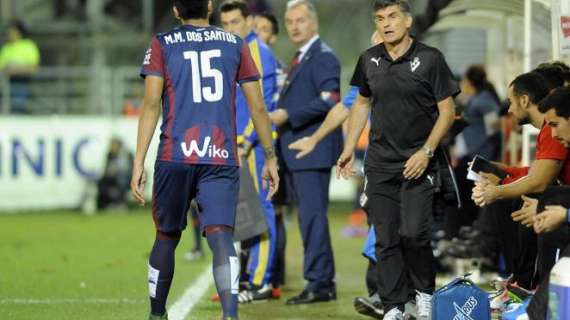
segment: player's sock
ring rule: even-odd
[[[209,245],[213,253],[213,270],[215,282],[222,306],[224,317],[237,317],[239,285],[239,262],[233,245],[232,232],[230,228],[226,227],[208,227],[206,230],[206,237]]]
[[[175,250],[180,238],[180,233],[170,234],[157,233],[157,235],[149,258],[148,275],[148,280],[151,308],[151,314],[160,316],[166,313],[166,302],[174,273],[175,261]]]

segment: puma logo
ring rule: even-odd
[[[418,57],[415,57],[413,61],[411,63],[410,61],[411,70],[412,72],[416,72],[415,71],[421,64],[421,62]]]
[[[379,66],[379,62],[381,61],[381,57],[377,57],[379,58],[371,58],[371,61],[375,63],[378,68]]]

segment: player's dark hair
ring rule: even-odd
[[[406,0],[376,0],[373,7],[375,13],[377,11],[391,6],[398,5],[403,13],[410,14],[411,14],[411,7],[408,1]]]
[[[28,35],[28,31],[23,21],[19,20],[14,20],[9,23],[9,28],[13,28],[17,30],[23,38],[26,38]]]
[[[266,19],[271,22],[272,28],[272,33],[277,36],[279,33],[279,26],[278,21],[275,15],[271,13],[267,12],[262,12],[264,13],[259,13],[255,14],[256,16],[265,18]]]
[[[566,118],[570,118],[570,87],[560,87],[555,89],[545,98],[540,102],[539,109],[540,112],[545,113],[551,109],[555,109],[556,115],[562,117]]]
[[[488,91],[498,104],[501,103],[500,99],[493,84],[488,81],[486,72],[485,68],[481,65],[471,65],[467,70],[465,74],[465,78],[474,86],[477,92]]]
[[[510,85],[513,89],[514,94],[517,96],[527,95],[531,103],[535,104],[539,104],[542,99],[547,96],[550,91],[546,83],[545,79],[540,73],[536,72],[528,72],[520,75],[513,80]]]
[[[570,71],[570,66],[566,63],[564,61],[556,60],[551,62],[551,65],[554,66],[558,67],[564,71]]]
[[[558,61],[553,61],[551,64],[554,66],[559,67],[562,71],[562,77],[565,83],[566,82],[570,82],[570,66],[564,62],[562,61],[556,60]]]
[[[563,79],[565,82],[566,83],[570,83],[570,71],[564,71],[562,75]]]
[[[226,0],[221,4],[219,9],[220,13],[226,13],[235,10],[239,10],[241,14],[243,17],[247,17],[250,15],[250,11],[248,6],[246,2],[242,0]]]
[[[208,6],[209,0],[174,0],[174,5],[178,11],[181,18],[185,20],[190,19],[206,19],[208,16]]]
[[[563,70],[559,67],[550,63],[548,64],[544,64],[533,70],[534,71],[542,75],[546,81],[550,91],[556,88],[563,86],[564,84]]]

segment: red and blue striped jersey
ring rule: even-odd
[[[184,25],[168,32],[159,34],[153,37],[144,59],[141,72],[143,78],[150,75],[162,77],[164,81],[162,100],[162,120],[158,160],[194,164],[238,166],[236,134],[236,109],[235,104],[236,84],[259,80],[259,75],[247,44],[237,36],[212,26],[203,27]]]

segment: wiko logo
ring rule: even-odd
[[[453,319],[454,320],[474,320],[470,315],[476,307],[478,303],[476,299],[472,296],[468,298],[468,299],[462,307],[461,307],[455,302],[453,303],[456,313],[456,314]]]
[[[215,145],[210,145],[211,140],[212,140],[210,136],[206,136],[203,144],[201,148],[198,147],[198,143],[194,140],[191,141],[189,148],[185,141],[181,143],[181,147],[185,157],[190,157],[194,154],[201,158],[206,156],[210,158],[217,158],[226,159],[229,157],[229,153],[227,150],[220,148]]]

